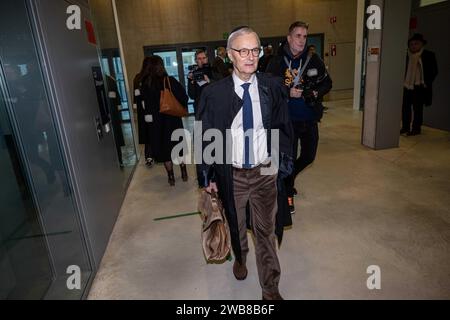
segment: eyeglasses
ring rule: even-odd
[[[242,58],[248,57],[251,51],[253,53],[251,54],[255,57],[259,56],[261,49],[259,48],[248,49],[244,48],[239,50],[238,49],[230,48],[233,50],[239,53]]]

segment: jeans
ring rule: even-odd
[[[314,161],[316,156],[319,138],[318,123],[314,121],[293,121],[292,123],[294,131],[294,136],[293,155],[297,158],[298,150],[298,142],[300,139],[300,156],[295,160],[292,174],[286,178],[285,182],[286,182],[287,193],[288,197],[292,197],[294,194],[294,190],[293,192],[296,176]]]

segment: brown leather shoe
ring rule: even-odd
[[[284,300],[282,296],[281,296],[279,292],[275,292],[277,293],[263,293],[262,298],[262,300]]]
[[[241,265],[236,259],[233,266],[233,273],[236,279],[240,281],[245,280],[247,276],[248,272],[248,271],[245,264],[243,264]]]

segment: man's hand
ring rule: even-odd
[[[217,184],[214,182],[210,182],[209,186],[204,189],[209,193],[211,193],[211,191],[213,191],[217,193],[218,191]]]
[[[208,83],[212,82],[211,81],[207,75],[205,73],[204,76],[204,80]]]
[[[290,97],[293,98],[301,98],[302,96],[302,94],[303,90],[298,89],[294,87],[290,89]]]
[[[191,72],[189,72],[187,77],[189,78],[187,79],[193,80],[193,73]]]

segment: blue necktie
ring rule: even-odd
[[[244,141],[244,159],[243,168],[250,169],[252,165],[250,158],[251,156],[253,159],[253,129],[253,120],[252,103],[250,95],[249,90],[250,83],[245,83],[241,85],[244,90],[243,99],[243,119]]]

